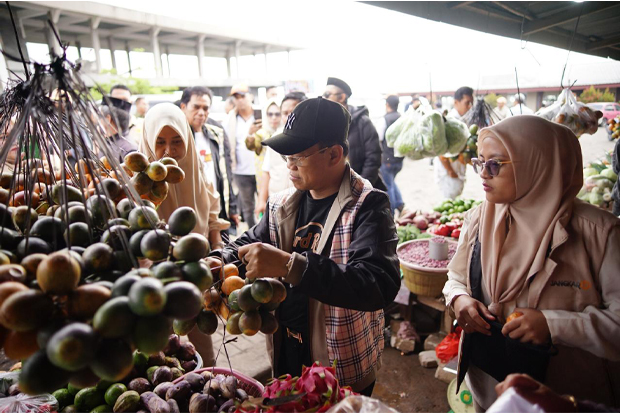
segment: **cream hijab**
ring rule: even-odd
[[[507,150],[514,169],[516,192],[516,199],[508,204],[495,204],[485,201],[481,206],[479,233],[480,238],[483,281],[491,299],[490,312],[502,316],[502,304],[516,300],[526,284],[527,279],[537,273],[543,266],[552,241],[553,232],[558,223],[565,226],[571,218],[574,200],[583,184],[582,159],[581,149],[576,137],[568,128],[536,116],[519,116],[508,118],[481,131],[479,137],[480,142],[491,137],[497,138]]]
[[[216,229],[225,229],[230,224],[225,221],[217,219],[219,211],[219,199],[205,175],[196,151],[192,130],[182,110],[172,103],[162,103],[156,105],[148,111],[145,117],[143,135],[139,143],[139,151],[147,155],[150,161],[156,160],[155,147],[157,138],[162,129],[166,126],[173,128],[184,141],[186,148],[186,156],[178,161],[179,166],[185,173],[185,179],[178,184],[170,184],[168,196],[161,204],[158,209],[161,218],[168,219],[177,208],[184,206],[192,207],[197,212],[197,223],[193,232],[208,236],[208,231]]]

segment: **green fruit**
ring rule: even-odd
[[[164,289],[166,296],[166,304],[164,308],[163,313],[167,316],[175,319],[184,320],[192,319],[196,317],[200,311],[203,305],[203,299],[201,291],[192,283],[185,281],[170,283]]]
[[[140,243],[141,252],[143,256],[153,261],[159,261],[168,257],[170,246],[171,238],[170,234],[162,230],[152,230],[145,234]]]
[[[123,296],[127,296],[132,285],[142,279],[140,276],[130,274],[126,274],[115,281],[111,293],[112,298],[117,297]]]
[[[130,227],[130,224],[128,220],[127,219],[119,218],[112,218],[114,219],[110,219],[107,224],[110,227],[116,225],[123,225],[127,227]]]
[[[209,242],[203,235],[193,233],[184,236],[180,239],[177,242],[173,249],[173,255],[175,259],[190,262],[194,262],[206,257],[210,251]]]
[[[137,258],[143,257],[141,249],[141,243],[142,239],[150,230],[142,230],[133,234],[130,239],[129,247],[132,254]]]
[[[144,373],[146,371],[148,364],[149,356],[146,354],[142,352],[136,350],[133,354],[134,365],[137,372],[140,374]]]
[[[208,289],[212,286],[213,282],[213,276],[209,267],[202,260],[197,262],[191,262],[183,265],[182,270],[183,278],[197,286],[200,291],[204,291]]]
[[[273,288],[267,279],[256,279],[251,286],[251,293],[252,297],[258,302],[264,304],[269,303],[273,295]]]
[[[104,413],[113,412],[113,407],[110,405],[104,404],[96,407],[91,410],[90,413]]]
[[[92,215],[84,205],[80,205],[78,206],[73,206],[68,209],[68,219],[69,219],[68,223],[71,224],[78,222],[87,223],[91,223],[93,220]],[[65,217],[61,216],[58,218],[62,219]]]
[[[70,405],[68,406],[67,406],[61,410],[61,413],[78,413],[78,411],[75,405]]]
[[[241,310],[245,311],[249,311],[259,309],[260,303],[255,300],[252,295],[251,291],[252,285],[248,284],[243,287],[239,290],[238,297],[238,305]]]
[[[95,387],[89,387],[81,390],[76,394],[75,399],[75,405],[78,411],[84,412],[85,411],[89,411],[94,408],[104,403],[104,394]]]
[[[68,185],[64,186],[61,184],[57,184],[52,186],[51,193],[51,197],[55,204],[62,205],[72,201],[83,202],[82,192],[78,188]],[[65,194],[65,188],[66,190],[66,197]]]
[[[168,342],[172,321],[163,315],[154,315],[156,316],[144,317],[140,317],[137,322],[133,335],[133,341],[137,349],[145,353],[150,354],[158,352],[164,349]]]
[[[472,124],[469,129],[470,135],[476,135],[478,131],[478,125],[474,124]]]
[[[609,168],[605,168],[607,169],[602,170],[600,174],[601,175],[607,178],[613,182],[615,183],[617,181],[618,177],[613,170],[614,169]]]
[[[19,206],[14,209],[12,215],[12,219],[15,226],[16,227],[25,234],[33,225],[39,217],[35,209],[31,208],[28,206]]]
[[[23,393],[33,395],[37,395],[43,393],[50,393],[65,386],[69,379],[70,373],[52,364],[47,357],[45,350],[40,350],[23,362],[21,371],[19,377],[19,386]]]
[[[121,194],[122,190],[121,186],[118,180],[111,178],[104,178],[97,186],[97,188],[101,194],[106,195],[110,199],[115,199]]]
[[[72,323],[62,328],[53,335],[47,344],[47,354],[50,361],[55,365],[66,370],[75,372],[86,367],[94,358],[97,345],[97,336],[94,331],[89,325],[82,323]]]
[[[98,309],[93,319],[93,327],[103,338],[117,338],[129,335],[133,332],[137,317],[132,311],[129,305],[129,297],[120,296],[109,300]]]
[[[261,319],[261,323],[260,332],[267,334],[274,334],[278,328],[278,324],[277,320],[274,315],[268,312],[259,312]]]
[[[237,312],[230,315],[227,321],[226,328],[227,332],[233,335],[239,335],[243,333],[239,327],[239,323],[240,317],[245,313],[241,312]]]
[[[168,226],[170,231],[173,235],[180,236],[184,236],[190,233],[194,229],[197,222],[197,216],[195,211],[190,207],[180,207],[175,210],[170,216],[168,220]]]
[[[177,334],[181,336],[184,336],[188,334],[195,327],[196,323],[196,319],[191,319],[189,320],[174,320],[173,325],[173,331]]]
[[[169,279],[175,279],[181,280],[183,276],[183,272],[179,266],[173,262],[169,261],[165,261],[160,263],[153,268],[154,277],[161,280]]]
[[[22,259],[27,256],[36,253],[50,254],[52,251],[51,245],[39,238],[34,237],[22,238],[17,247],[16,251],[19,258]],[[4,243],[1,246],[6,247]]]
[[[228,299],[228,304],[230,308],[230,310],[234,312],[239,311],[241,310],[238,304],[238,298],[239,290],[234,290],[229,294]]]
[[[130,213],[128,219],[132,230],[137,231],[143,229],[151,229],[155,227],[159,220],[159,217],[156,210],[152,208],[148,207],[135,207]]]
[[[100,242],[110,245],[115,251],[126,251],[129,246],[129,241],[132,235],[132,232],[130,228],[124,225],[114,225],[105,231],[101,237]]]
[[[115,383],[110,386],[105,392],[104,399],[106,404],[111,405],[109,406],[114,406],[117,400],[123,393],[127,391],[127,387],[121,383]]]
[[[152,366],[148,368],[146,372],[147,378],[150,383],[153,383],[153,377],[156,370],[161,366]]]
[[[103,227],[108,220],[113,217],[112,215],[115,210],[115,206],[114,202],[103,195],[93,195],[87,199],[85,204],[87,208],[88,208],[92,215],[94,224],[99,227]]]
[[[5,300],[0,308],[0,323],[9,329],[20,332],[34,330],[47,324],[53,313],[54,309],[54,305],[52,299],[41,291],[31,289],[24,291],[20,291],[11,295]]]
[[[140,402],[140,395],[135,391],[131,390],[124,393],[119,397],[114,405],[113,411],[116,413],[134,412],[138,409]]]
[[[82,255],[83,260],[86,268],[86,273],[95,273],[107,271],[111,269],[113,265],[113,255],[114,251],[112,247],[104,243],[95,243],[86,248]]]
[[[199,330],[204,334],[211,335],[217,330],[218,324],[218,319],[215,313],[202,309],[196,319],[196,324]]]
[[[86,223],[80,222],[72,223],[65,232],[65,239],[68,245],[75,246],[87,247],[92,244],[91,236],[90,232],[89,227]]]
[[[127,343],[120,339],[107,339],[102,341],[93,361],[90,366],[94,373],[102,379],[116,382],[123,379],[130,372],[133,367],[133,357],[131,349]]]
[[[59,407],[60,410],[67,406],[72,405],[74,401],[74,395],[70,393],[71,392],[67,389],[62,388],[64,389],[55,390],[52,394],[56,399],[58,401]]]
[[[125,199],[120,200],[116,206],[117,211],[120,217],[126,219],[128,219],[128,217],[131,211],[134,207],[131,202],[128,198],[123,198]]]
[[[136,315],[143,316],[147,316],[159,314],[164,308],[166,304],[166,295],[163,284],[160,280],[153,278],[143,278],[132,285],[129,291],[129,305],[131,309]]]
[[[4,249],[10,250],[14,250],[20,242],[21,238],[20,234],[18,232],[8,228],[5,226],[0,228],[0,246]],[[0,210],[5,206],[1,204]],[[0,211],[0,222],[2,217],[1,212]],[[35,237],[30,237],[31,241]],[[26,253],[20,257],[25,257]],[[40,239],[40,241],[45,242]],[[49,253],[49,248],[47,250]]]
[[[75,396],[82,388],[77,387],[70,383],[67,385],[67,389],[72,396]]]
[[[261,328],[261,317],[258,311],[252,310],[254,311],[247,311],[242,314],[239,320],[239,328],[245,336],[246,335],[251,336],[256,334]]]
[[[115,383],[110,381],[104,380],[99,380],[95,387],[100,391],[104,392],[104,394],[106,390]]]

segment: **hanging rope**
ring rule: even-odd
[[[579,15],[576,22],[571,38],[568,51],[566,60],[562,73],[561,82],[560,82],[562,90],[563,89],[564,89],[563,85],[563,81],[569,58],[570,54],[572,50],[573,41],[576,34],[585,3],[582,3]]]
[[[25,75],[27,80],[29,80],[30,76],[27,64],[22,51],[20,39],[18,35],[17,28],[9,1],[5,1],[10,15],[13,28],[17,44],[18,49],[24,69]]]
[[[519,108],[521,113],[520,113],[522,116],[522,106],[521,95],[518,80],[518,78],[517,69],[515,65],[515,71],[517,90],[517,96],[519,100]]]

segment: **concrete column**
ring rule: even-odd
[[[206,77],[206,72],[203,61],[204,57],[204,41],[206,37],[206,35],[198,35],[197,49],[198,67],[199,75],[202,79]]]
[[[290,50],[287,50],[287,69],[286,73],[287,75],[287,79],[285,80],[290,80],[291,78],[291,71],[290,66],[291,68],[290,61]]]
[[[156,27],[152,27],[150,32],[152,48],[154,56],[154,60],[156,72],[156,77],[158,78],[162,77],[162,71],[161,56],[159,44],[158,39],[158,35],[161,29]]]
[[[173,77],[171,75],[170,62],[170,55],[169,48],[170,47],[166,46],[166,62],[167,66],[168,76],[169,78]]]
[[[240,65],[239,59],[240,55],[240,47],[242,43],[240,40],[236,40],[238,41],[235,41],[235,51],[236,65],[235,78],[237,78],[238,80],[240,71],[239,69]]]
[[[82,59],[81,47],[81,43],[78,39],[78,41],[76,41],[76,46],[78,53],[79,60],[80,59]]]
[[[231,63],[231,55],[230,50],[228,50],[226,56],[227,68],[227,72],[228,78],[232,78]]]
[[[133,76],[132,71],[131,61],[130,56],[130,49],[129,42],[126,41],[125,45],[125,49],[127,54],[128,64],[128,71],[130,76]]]
[[[91,30],[91,34],[93,47],[95,54],[95,58],[96,72],[101,73],[102,68],[100,55],[101,49],[98,27],[100,23],[101,19],[98,17],[94,17],[96,18],[91,18],[90,26]]]
[[[267,55],[269,51],[270,48],[269,45],[265,45],[264,48],[264,57],[265,73],[265,77],[267,78],[269,77],[269,73],[267,59]]]
[[[114,50],[114,42],[112,36],[108,37],[108,47],[110,51],[111,57],[112,68],[116,70],[117,68]]]
[[[45,29],[48,45],[50,52],[58,56],[61,56],[63,52],[62,47],[57,38],[56,35],[46,20],[44,23]],[[61,35],[57,27],[61,12],[60,10],[50,10],[48,13],[48,18],[52,23],[59,37]]]

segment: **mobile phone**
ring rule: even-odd
[[[262,111],[259,109],[254,109],[254,117],[255,121],[260,120],[261,120],[262,116]]]

